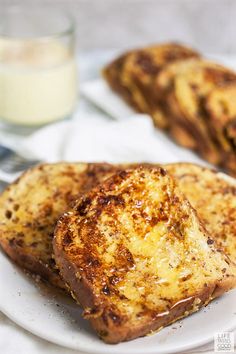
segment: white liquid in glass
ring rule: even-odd
[[[29,40],[24,42],[0,39],[0,119],[13,124],[34,126],[52,122],[63,118],[69,115],[73,110],[75,106],[77,97],[77,76],[75,59],[69,52],[68,48],[58,41],[53,41],[38,43]]]

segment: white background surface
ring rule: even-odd
[[[0,0],[0,18],[4,6],[11,4],[20,4],[20,6],[33,6],[37,5],[48,8],[49,13],[53,14],[55,7],[61,8],[71,12],[76,19],[77,25],[78,48],[82,50],[88,50],[102,48],[106,49],[115,48],[123,48],[133,46],[145,45],[150,42],[156,42],[170,40],[179,40],[188,43],[205,52],[210,52],[226,54],[236,53],[236,23],[235,19],[236,11],[236,0]]]

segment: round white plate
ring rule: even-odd
[[[76,349],[86,353],[99,354],[160,354],[181,352],[204,344],[213,340],[214,334],[217,332],[227,331],[236,327],[236,291],[232,291],[221,298],[215,301],[199,312],[181,321],[175,323],[153,335],[116,345],[109,345],[101,342],[90,327],[88,322],[81,317],[81,309],[69,297],[45,289],[33,282],[31,278],[25,274],[9,261],[7,257],[0,252],[0,310],[15,322],[30,332],[49,341],[72,349]]]

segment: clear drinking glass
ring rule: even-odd
[[[38,126],[53,122],[67,117],[71,115],[76,105],[77,97],[77,74],[75,56],[75,27],[71,17],[62,12],[52,9],[13,7],[5,10],[3,15],[0,20],[0,121],[8,124],[22,126]]]

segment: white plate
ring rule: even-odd
[[[72,349],[76,349],[86,353],[101,354],[160,354],[181,352],[204,344],[213,340],[214,333],[233,329],[236,325],[236,291],[232,291],[199,312],[166,328],[154,335],[115,345],[108,345],[99,340],[90,327],[87,321],[83,320],[81,316],[81,309],[69,298],[60,294],[50,291],[38,286],[34,283],[30,277],[26,275],[8,260],[8,258],[0,252],[0,310],[4,313],[11,319],[24,328],[32,333],[49,341]]]

